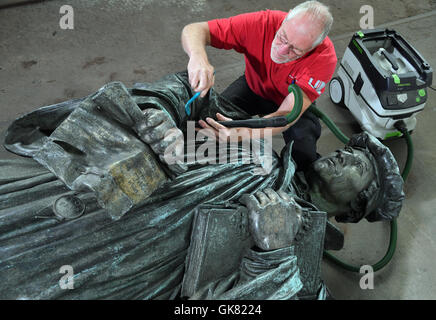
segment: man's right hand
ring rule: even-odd
[[[189,81],[192,88],[195,92],[201,92],[200,97],[204,97],[207,93],[210,88],[214,85],[214,68],[207,60],[207,58],[193,54],[192,54],[189,60],[187,70],[188,68]]]
[[[197,23],[193,23],[188,25],[183,28],[181,39],[183,48],[190,58],[187,67],[190,85],[194,91],[201,92],[201,97],[205,96],[210,88],[214,85],[214,67],[209,63],[206,51],[206,46],[211,44],[210,34],[208,24],[207,22],[199,22]]]

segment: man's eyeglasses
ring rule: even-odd
[[[283,45],[287,46],[292,52],[301,57],[303,55],[308,51],[306,50],[302,50],[294,47],[293,45],[289,44],[284,34],[283,35],[283,31],[279,30],[276,34],[276,37],[279,42]]]

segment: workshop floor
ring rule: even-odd
[[[119,80],[129,86],[136,82],[153,82],[165,75],[185,69],[188,61],[180,43],[180,33],[184,25],[193,22],[234,15],[240,13],[265,9],[287,10],[300,1],[232,0],[211,1],[203,0],[124,0],[77,0],[71,2],[74,10],[74,30],[62,30],[59,25],[60,16],[59,9],[66,2],[53,0],[0,9],[0,128],[2,141],[7,127],[17,117],[42,106],[88,95],[110,81]],[[406,199],[398,223],[398,238],[397,249],[391,263],[374,275],[374,289],[362,290],[359,285],[362,274],[347,272],[329,262],[323,262],[322,277],[336,299],[436,299],[436,234],[436,200],[434,183],[436,179],[436,150],[434,125],[436,118],[436,93],[430,90],[426,109],[418,117],[418,125],[412,137],[415,145],[415,155],[413,167],[405,187]],[[353,32],[359,30],[360,10],[361,5],[371,5],[374,9],[375,26],[388,27],[398,31],[436,68],[436,58],[434,47],[436,40],[436,0],[415,1],[397,0],[385,2],[370,0],[354,0],[346,1],[324,0],[331,8],[335,21],[331,35],[340,61]],[[389,242],[389,223],[361,223],[354,225],[338,224],[345,232],[345,248],[336,254],[344,260],[355,265],[373,264],[384,256]],[[216,89],[221,92],[230,82],[243,73],[244,65],[242,56],[234,52],[227,52],[208,48],[210,62],[216,67]],[[327,92],[318,100],[317,107],[326,112],[347,135],[359,129],[348,112],[333,105]],[[319,152],[324,155],[342,145],[323,124],[322,136],[318,144]],[[403,169],[406,156],[406,148],[403,139],[387,143]],[[274,140],[275,149],[279,151],[283,144],[281,137]],[[1,148],[0,158],[16,157]]]

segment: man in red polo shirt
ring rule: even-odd
[[[302,111],[299,118],[289,125],[279,128],[269,128],[273,135],[282,133],[286,143],[293,140],[293,156],[299,170],[305,170],[318,156],[316,152],[316,142],[320,136],[321,128],[319,121],[313,114],[304,112],[324,91],[335,70],[337,60],[333,44],[327,35],[334,20],[326,6],[317,1],[308,1],[299,5],[287,13],[282,11],[270,10],[243,14],[225,19],[220,19],[186,25],[182,33],[182,44],[185,51],[189,56],[188,71],[190,84],[194,90],[204,96],[214,83],[214,67],[209,63],[205,48],[207,44],[220,49],[233,49],[245,56],[245,74],[230,85],[222,94],[229,100],[252,115],[260,115],[266,118],[284,115],[290,112],[294,106],[294,95],[288,93],[288,85],[294,82],[302,89],[303,95]],[[210,118],[199,120],[201,127],[230,134],[230,130]],[[238,128],[236,132],[241,136],[253,137],[253,130],[259,130],[261,138],[265,129],[246,129]],[[220,121],[232,120],[218,113],[216,118]]]

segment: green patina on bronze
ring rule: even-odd
[[[187,255],[190,249],[195,208],[208,204],[222,206],[238,202],[243,194],[259,195],[259,191],[269,188],[282,191],[300,200],[299,205],[313,210],[311,187],[313,179],[297,173],[291,156],[292,144],[288,144],[280,156],[272,152],[270,171],[262,170],[262,161],[246,163],[239,161],[211,164],[188,161],[186,172],[176,174],[156,157],[150,147],[139,138],[132,126],[139,120],[137,111],[152,108],[164,111],[185,135],[187,121],[213,117],[219,112],[233,119],[247,119],[248,115],[212,90],[205,98],[195,100],[188,118],[183,106],[193,95],[185,72],[168,76],[157,82],[138,84],[127,90],[118,84],[105,86],[98,92],[87,97],[37,109],[13,122],[6,133],[5,146],[9,151],[31,159],[21,158],[0,161],[0,297],[4,299],[172,299],[180,297],[181,285],[186,271]],[[287,299],[301,297],[322,298],[325,293],[318,265],[323,247],[323,239],[319,238],[327,225],[320,223],[316,228],[301,224],[307,235],[314,234],[318,237],[295,237],[305,245],[288,244],[286,234],[274,241],[270,251],[260,252],[250,248],[241,264],[244,268],[212,283],[220,283],[212,298]],[[375,165],[388,164],[391,169],[383,171],[382,179],[370,182],[371,192],[365,190],[348,215],[341,211],[341,218],[356,222],[364,217],[373,221],[398,215],[402,200],[400,190],[402,185],[396,178],[397,167],[390,154],[365,135],[350,140],[355,146],[382,158]],[[72,195],[72,206],[63,206],[63,210],[84,208],[84,212],[75,212],[67,219],[61,219],[53,212],[55,200]],[[61,266],[70,265],[74,271],[74,290],[64,290],[59,284]],[[243,144],[229,144],[227,152],[249,153]],[[271,224],[266,230],[281,230],[274,219],[264,219]],[[288,247],[275,248],[284,239]],[[222,254],[233,254],[232,247]],[[391,191],[379,193],[376,188]],[[259,233],[255,228],[251,228],[251,233]],[[251,154],[252,159],[263,155]],[[303,275],[313,274],[310,280]],[[255,272],[244,272],[253,267]],[[196,148],[204,143],[196,142]],[[319,161],[331,162],[325,158]]]

